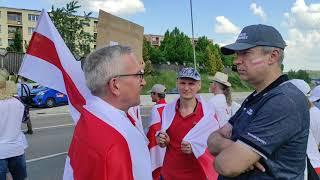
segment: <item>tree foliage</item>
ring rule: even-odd
[[[8,51],[23,52],[23,42],[22,35],[20,30],[16,30],[14,34],[13,44],[8,47],[7,48],[6,50]]]
[[[77,54],[75,55],[83,56],[89,53],[91,50],[90,44],[94,42],[94,36],[89,33],[84,31],[84,26],[89,26],[90,20],[89,18],[92,13],[84,13],[84,17],[77,16],[75,15],[80,7],[81,7],[78,3],[78,1],[72,1],[68,3],[67,2],[66,7],[59,8],[55,8],[52,5],[52,10],[50,14],[52,20],[59,32],[68,47],[72,53]]]
[[[306,70],[297,70],[299,71],[290,70],[288,73],[289,80],[290,79],[301,79],[307,82],[308,83],[312,82],[311,81],[311,79],[309,75]]]
[[[209,44],[206,49],[206,60],[204,64],[205,64],[205,69],[208,74],[213,75],[218,71],[223,72],[224,68],[223,64],[221,60],[221,57],[219,53],[219,46],[217,45]]]
[[[188,36],[187,36],[176,27],[171,32],[167,31],[165,34],[164,39],[160,45],[160,49],[163,53],[163,55],[167,61],[172,62],[176,62],[180,64],[187,63],[192,63],[193,61],[193,51],[191,42]]]

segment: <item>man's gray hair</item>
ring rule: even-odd
[[[119,62],[121,56],[132,53],[131,48],[127,46],[116,45],[104,47],[93,52],[88,55],[83,64],[83,69],[87,85],[93,95],[100,96],[105,96],[105,91],[106,83],[112,78],[118,75],[123,72],[124,64],[125,63]]]
[[[274,50],[278,50],[279,52],[279,62],[278,60],[279,65],[281,65],[283,61],[284,57],[284,50],[280,48],[274,47],[264,46],[260,46],[262,51],[266,54],[272,52]]]

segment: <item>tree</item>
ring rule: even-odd
[[[218,71],[223,72],[224,68],[224,66],[223,66],[219,52],[219,47],[216,43],[216,45],[209,44],[206,49],[206,60],[204,64],[205,64],[205,69],[208,74],[213,75]]]
[[[201,36],[203,37],[199,37],[197,42],[195,46],[195,50],[198,52],[205,52],[208,45],[211,44],[211,43],[206,36]]]
[[[88,13],[88,14],[84,12],[84,17],[80,17],[75,15],[77,12],[77,10],[82,6],[78,5],[78,1],[72,1],[67,3],[65,7],[55,9],[52,5],[52,10],[50,14],[52,20],[66,44],[72,53],[77,55],[84,56],[89,53],[91,50],[90,44],[94,42],[94,36],[89,33],[84,31],[84,27],[89,25],[90,20],[89,18],[92,13]]]
[[[206,36],[201,36],[203,37],[199,37],[197,42],[195,46],[196,54],[196,59],[198,64],[200,64],[200,69],[203,69],[203,66],[202,66],[206,60],[206,49],[209,44],[212,44],[208,39]]]
[[[151,74],[153,70],[151,61],[150,60],[150,54],[149,56],[150,52],[151,46],[149,42],[144,38],[143,41],[143,61],[145,62],[145,66],[144,73],[147,74]]]
[[[163,53],[163,55],[167,61],[172,62],[176,62],[180,64],[187,63],[192,63],[193,61],[193,54],[192,45],[190,40],[188,36],[187,36],[176,27],[170,32],[167,30],[165,34],[164,39],[160,45],[160,49]]]
[[[21,32],[20,30],[16,30],[14,34],[13,44],[8,47],[7,46],[7,51],[23,52],[23,41],[22,37]]]
[[[291,79],[301,79],[307,82],[308,83],[312,82],[311,81],[311,79],[309,75],[306,70],[298,70],[297,72],[293,70],[291,70],[287,73],[290,80]]]

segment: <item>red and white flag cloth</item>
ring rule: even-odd
[[[148,147],[150,152],[151,161],[152,175],[154,180],[159,179],[160,177],[160,173],[163,162],[166,149],[165,148],[161,148],[157,143],[156,138],[156,134],[161,130],[162,114],[164,108],[166,104],[157,104],[152,107],[151,114],[151,120],[147,134],[147,137],[149,141]]]
[[[199,96],[197,96],[198,101],[202,104],[204,116],[200,120],[187,134],[183,139],[185,141],[190,143],[195,156],[198,160],[201,166],[205,173],[208,180],[217,180],[218,174],[213,167],[214,157],[209,153],[207,145],[207,140],[210,134],[220,128],[220,125],[216,117],[214,109],[210,108],[210,105]],[[163,112],[162,123],[162,127],[161,131],[165,132],[170,126],[175,116],[177,99],[173,102],[165,106]]]
[[[138,106],[140,105],[129,108],[128,113],[127,111],[127,115],[129,119],[132,123],[142,134],[147,141],[148,141],[145,135],[143,126],[142,121],[140,110],[140,106]]]
[[[68,96],[70,112],[73,119],[76,124],[89,99],[98,98],[91,94],[85,83],[85,79],[80,62],[76,61],[74,57],[64,42],[48,15],[48,13],[43,10],[41,13],[37,26],[33,35],[19,71],[19,75],[23,76],[50,88],[60,91]],[[123,132],[123,123],[113,121],[118,118],[118,113],[107,115],[103,112],[99,112],[94,107],[85,109],[94,113],[93,115],[112,127],[122,135],[128,143],[132,166],[132,172],[122,172],[125,173],[132,173],[135,180],[136,179],[152,179],[151,175],[150,158],[146,144],[135,126],[127,127],[126,132]],[[64,177],[65,180],[72,180],[74,176],[72,168],[70,164],[70,159],[67,157],[65,168]],[[129,118],[124,119],[129,122]],[[134,145],[139,143],[139,146]]]

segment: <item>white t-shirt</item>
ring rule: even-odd
[[[231,109],[231,116],[233,116],[238,110],[241,106],[241,105],[233,101],[232,102],[232,103],[230,107]]]
[[[0,100],[0,116],[1,114],[0,123],[0,159],[4,159],[17,156],[24,154],[24,150],[27,146],[26,142],[26,138],[21,130],[21,125],[24,112],[24,106],[20,101],[15,98],[11,98],[4,100]]]
[[[307,154],[313,167],[316,168],[320,168],[320,154],[318,148],[318,147],[320,143],[320,111],[317,107],[313,107],[311,108],[310,109],[310,127],[308,141],[307,150]]]
[[[218,95],[214,95],[209,101],[209,104],[213,107],[217,115],[218,120],[220,125],[222,126],[228,122],[231,116],[231,108],[227,105],[226,98],[224,94],[216,94]]]

